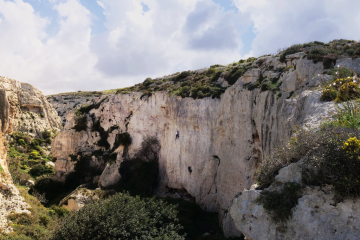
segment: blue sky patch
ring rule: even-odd
[[[225,11],[229,11],[232,10],[236,12],[238,12],[238,11],[237,7],[233,4],[232,0],[213,0],[213,2],[220,5]]]

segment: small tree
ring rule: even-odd
[[[160,200],[155,200],[154,198],[141,200],[139,197],[132,197],[126,193],[120,193],[105,200],[101,200],[95,201],[85,206],[77,212],[72,215],[65,218],[53,232],[52,240],[72,240],[105,239],[164,239],[181,240],[185,238],[177,233],[182,227],[178,224],[177,213],[175,206],[166,204]]]

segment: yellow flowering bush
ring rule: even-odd
[[[356,78],[352,78],[348,77],[350,78],[340,78],[335,80],[327,86],[325,88],[322,93],[321,100],[324,101],[331,101],[335,100],[335,102],[343,102],[349,100],[355,99],[360,97],[360,93],[359,80]]]
[[[342,85],[339,89],[339,90],[336,100],[335,98],[335,102],[341,102],[353,99],[359,98],[360,96],[360,89],[358,84],[354,82],[350,82]]]
[[[350,137],[348,140],[343,143],[342,149],[345,150],[348,155],[358,155],[360,152],[360,140],[359,140],[355,137]]]

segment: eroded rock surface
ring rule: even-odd
[[[53,107],[57,112],[58,115],[61,119],[63,125],[65,124],[66,120],[67,113],[71,110],[79,108],[84,104],[91,104],[95,101],[100,100],[98,99],[102,96],[85,96],[73,94],[55,94],[57,95],[52,95],[46,96],[46,97],[48,101]]]
[[[275,239],[279,240],[286,239],[317,239],[321,240],[336,239],[358,239],[360,232],[360,200],[348,199],[339,203],[335,203],[334,198],[334,191],[332,186],[317,187],[307,186],[303,191],[301,199],[300,197],[297,205],[293,210],[293,216],[288,222],[275,224],[262,205],[256,204],[256,199],[260,196],[261,190],[246,190],[232,201],[233,203],[230,209],[230,214],[234,221],[236,228],[240,231],[250,240]],[[301,160],[282,169],[276,177],[276,182],[271,185],[268,189],[282,188],[285,183],[290,182],[301,182]]]
[[[68,173],[74,171],[74,163],[69,156],[80,152],[91,157],[91,165],[103,170],[100,182],[106,186],[114,183],[121,177],[114,167],[120,165],[123,160],[124,147],[120,146],[114,151],[117,153],[116,164],[111,167],[101,158],[93,155],[95,151],[103,149],[96,144],[101,139],[99,131],[91,130],[96,122],[109,134],[107,140],[112,149],[117,134],[128,132],[133,140],[127,153],[131,156],[140,145],[145,136],[157,136],[161,143],[160,166],[160,186],[156,194],[164,196],[170,188],[189,193],[203,209],[209,211],[219,211],[226,235],[234,235],[237,231],[227,211],[237,193],[250,188],[254,179],[254,172],[259,168],[263,158],[280,144],[289,139],[295,126],[317,127],[323,119],[330,118],[335,108],[333,103],[320,101],[321,91],[307,89],[310,82],[317,86],[322,80],[315,75],[323,71],[323,66],[300,57],[290,61],[295,67],[293,71],[280,74],[276,70],[287,66],[271,56],[264,58],[260,67],[272,66],[273,71],[251,69],[245,82],[254,82],[253,78],[268,75],[281,78],[278,81],[289,81],[288,90],[282,92],[281,98],[270,91],[262,91],[258,89],[251,91],[244,88],[241,80],[226,90],[220,99],[203,98],[199,99],[172,97],[166,92],[156,92],[150,97],[141,98],[141,93],[133,93],[121,95],[111,95],[97,108],[92,109],[87,115],[87,131],[76,132],[73,128],[75,123],[73,110],[67,114],[67,121],[64,128],[53,141],[52,153],[56,158],[56,178],[63,181]],[[175,131],[180,131],[180,138],[175,140]]]
[[[47,101],[44,95],[38,90],[31,85],[26,83],[21,83],[15,80],[0,76],[0,164],[0,228],[5,232],[9,232],[13,230],[7,221],[7,216],[11,213],[26,213],[31,214],[28,210],[30,207],[21,196],[18,190],[14,185],[10,174],[8,168],[6,160],[7,150],[7,141],[8,135],[15,131],[20,131],[33,136],[41,136],[42,132],[50,130],[59,131],[61,127],[61,121],[56,112]]]

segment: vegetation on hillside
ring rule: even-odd
[[[87,205],[74,214],[65,218],[61,223],[59,227],[54,231],[52,239],[67,240],[110,239],[183,239],[185,238],[177,233],[182,228],[178,223],[177,212],[174,206],[165,204],[163,201],[152,198],[144,199],[140,199],[140,197],[133,197],[125,193],[119,193],[105,200],[99,201],[95,201]]]
[[[299,129],[290,140],[283,146],[277,149],[264,161],[261,169],[257,174],[257,180],[259,188],[263,189],[269,186],[275,181],[275,177],[281,168],[285,167],[300,160],[303,160],[302,175],[302,185],[291,185],[289,189],[285,189],[291,184],[284,184],[284,189],[280,191],[263,191],[258,201],[269,213],[275,222],[288,220],[291,217],[292,209],[297,204],[297,200],[301,195],[302,186],[310,185],[314,186],[333,185],[335,192],[335,200],[338,202],[348,198],[360,197],[360,179],[359,175],[360,169],[360,103],[353,101],[345,103],[339,106],[333,120],[324,123],[319,130]],[[289,199],[284,202],[284,198]]]

